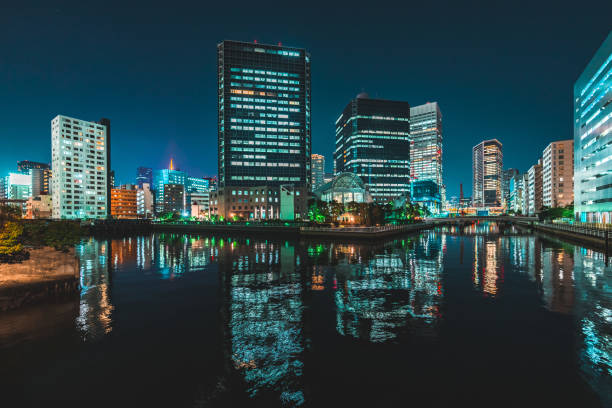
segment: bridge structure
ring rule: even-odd
[[[426,219],[427,223],[437,226],[449,225],[462,226],[473,224],[477,222],[490,222],[514,224],[528,224],[539,221],[537,217],[515,216],[460,216],[456,217],[436,218],[430,218]]]

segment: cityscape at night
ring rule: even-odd
[[[55,406],[271,407],[380,406],[612,406],[612,6],[609,2],[480,4],[332,4],[303,6],[261,3],[93,4],[71,2],[0,5],[0,33],[4,39],[0,72],[0,399],[6,407]]]

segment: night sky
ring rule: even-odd
[[[322,2],[193,2],[145,2],[128,6],[121,2],[88,2],[68,3],[56,1],[53,6],[0,5],[0,175],[16,170],[17,160],[50,161],[50,120],[59,113],[89,121],[108,116],[112,122],[112,161],[118,183],[134,183],[136,166],[166,168],[171,156],[177,166],[194,176],[217,175],[216,72],[216,44],[225,39],[271,43],[305,48],[312,54],[312,94],[313,152],[324,154],[331,171],[335,121],[349,100],[364,90],[374,97],[408,101],[412,106],[437,100],[443,113],[444,175],[449,197],[458,194],[461,181],[467,196],[471,194],[471,147],[483,139],[497,138],[503,143],[504,165],[524,171],[533,164],[549,141],[572,138],[572,91],[574,82],[611,29],[612,2],[499,2],[397,2]]]

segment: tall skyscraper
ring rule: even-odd
[[[347,172],[359,175],[368,186],[374,202],[385,203],[410,192],[410,107],[407,102],[371,99],[365,94],[360,94],[348,103],[336,122],[336,148],[334,154],[335,169],[337,173]]]
[[[551,208],[560,207],[564,207],[573,203],[574,185],[573,186],[574,152],[574,141],[571,139],[551,143],[546,147],[543,153],[542,164],[542,175],[543,205]]]
[[[49,164],[24,160],[17,163],[18,171],[23,174],[27,174],[32,176],[32,181],[31,192],[32,196],[44,195],[49,194],[50,190],[51,168]]]
[[[302,187],[309,187],[311,182],[310,156],[311,152],[311,101],[310,56],[304,49],[225,40],[218,45],[218,150],[219,186],[279,186],[283,184],[292,184]]]
[[[312,191],[316,190],[324,184],[325,174],[325,156],[318,154],[311,154],[312,172]]]
[[[612,159],[612,102],[612,84],[612,32],[611,32],[586,67],[574,85],[574,195],[576,219],[585,222],[601,222],[608,223],[612,222]]]
[[[137,170],[136,182],[139,188],[142,189],[144,183],[148,183],[150,187],[151,186],[153,185],[153,172],[151,168],[147,167],[138,167]]]
[[[528,215],[534,215],[541,212],[543,203],[542,176],[542,160],[540,159],[537,164],[533,165],[528,171],[528,195],[529,193],[527,212]]]
[[[57,115],[51,122],[52,144],[52,166],[53,170],[52,185],[53,218],[72,219],[95,218],[106,218],[110,212],[108,171],[107,132],[106,126],[95,122],[90,122],[61,115]]]
[[[519,174],[518,169],[507,169],[502,171],[501,188],[502,202],[502,206],[506,207],[506,209],[510,209],[510,184],[512,179]]]
[[[170,199],[175,200],[178,195],[178,187],[173,187],[172,193],[168,196],[164,192],[167,185],[180,185],[185,186],[186,184],[187,177],[185,173],[179,170],[175,170],[171,159],[169,169],[155,170],[154,175],[155,201],[155,208],[157,213],[160,214],[166,212],[165,209],[170,208],[174,208],[177,206],[173,202],[169,207],[163,203],[165,203],[164,199],[169,197]],[[185,197],[185,190],[184,187],[180,195],[184,199]],[[185,209],[185,204],[184,202],[181,208]]]
[[[492,139],[481,142],[473,148],[473,191],[472,198],[474,207],[500,207],[502,203],[501,185],[503,164],[502,145],[497,139]]]
[[[443,184],[442,167],[442,116],[437,102],[434,102],[410,108],[410,175],[412,181],[419,180],[430,180],[436,183],[440,190]]]

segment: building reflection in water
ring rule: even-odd
[[[612,406],[612,280],[612,268],[606,266],[604,256],[600,253],[583,248],[575,247],[573,251],[574,259],[573,274],[569,273],[576,291],[576,296],[567,297],[563,299],[571,299],[574,304],[574,315],[580,328],[579,342],[580,350],[580,362],[582,371],[588,382],[600,390],[604,390],[604,406]],[[564,277],[568,272],[564,269]]]
[[[446,234],[432,231],[410,239],[390,241],[376,246],[362,244],[271,241],[206,237],[202,238],[165,234],[117,240],[87,240],[76,248],[80,261],[82,290],[76,322],[84,338],[90,340],[112,333],[115,310],[112,299],[113,274],[136,270],[150,272],[156,279],[179,279],[186,273],[202,271],[210,264],[218,264],[222,296],[220,308],[225,348],[226,375],[240,380],[250,397],[275,394],[286,404],[299,405],[305,402],[303,363],[309,340],[305,331],[311,330],[307,305],[314,293],[333,296],[336,331],[339,335],[375,343],[400,340],[400,336],[439,336],[438,325],[444,295],[442,279]],[[459,238],[475,243],[471,277],[474,287],[485,296],[495,298],[503,292],[505,261],[513,278],[523,276],[531,282],[541,298],[542,306],[555,313],[571,315],[575,319],[578,359],[582,374],[600,395],[611,395],[612,354],[612,268],[606,267],[604,258],[597,252],[544,240],[536,236],[512,236],[496,233],[494,227],[479,225],[470,228],[484,228],[487,234]]]
[[[114,308],[111,301],[110,289],[111,283],[111,268],[110,263],[112,251],[109,241],[90,238],[77,246],[76,253],[80,261],[80,276],[81,292],[79,304],[79,313],[76,319],[76,325],[85,340],[93,340],[110,333],[112,329],[112,314]]]
[[[476,236],[474,239],[474,258],[472,276],[474,286],[488,296],[496,296],[498,292],[498,287],[503,279],[503,267],[501,263],[501,238],[488,236]]]
[[[220,255],[219,262],[222,287],[227,300],[223,313],[226,324],[227,353],[234,369],[242,374],[248,394],[252,397],[272,391],[279,394],[281,402],[291,405],[301,405],[304,401],[302,378],[302,354],[304,350],[303,325],[303,299],[305,283],[300,277],[298,268],[299,258],[295,253],[295,247],[287,242],[283,243],[258,242],[248,245],[243,242],[233,241]]]
[[[442,235],[433,232],[422,235],[406,245],[390,244],[373,254],[368,247],[354,245],[344,246],[336,245],[334,255],[337,259],[336,272],[337,284],[335,291],[337,330],[339,334],[374,342],[383,342],[396,338],[400,332],[408,330],[408,326],[418,335],[434,335],[433,324],[439,316],[439,309],[442,296],[441,276],[442,272],[442,248],[446,237]]]

